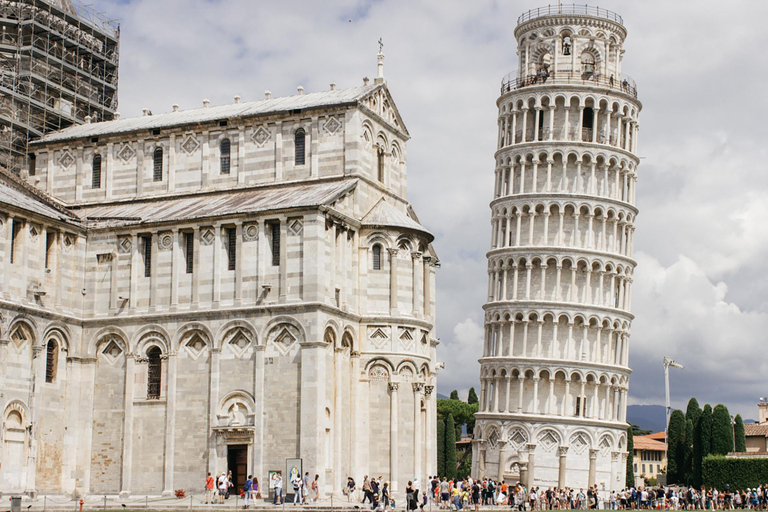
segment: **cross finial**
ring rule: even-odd
[[[379,50],[380,53],[383,53],[383,41],[381,37],[380,37],[378,41],[379,47],[380,47]]]

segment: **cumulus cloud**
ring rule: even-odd
[[[385,75],[412,138],[408,148],[409,197],[421,219],[437,237],[435,245],[443,264],[437,275],[439,358],[448,364],[438,384],[441,393],[478,385],[482,321],[487,282],[485,254],[489,246],[491,201],[496,130],[496,101],[500,78],[516,66],[515,22],[520,13],[539,4],[493,1],[342,0],[281,2],[186,0],[96,0],[96,9],[121,19],[120,110],[124,117],[139,115],[143,106],[162,113],[178,102],[182,109],[200,106],[203,97],[222,105],[239,93],[244,101],[261,98],[266,88],[276,96],[293,94],[301,83],[307,92],[327,89],[330,81],[342,88],[359,85],[363,76],[374,76],[378,38],[385,40]],[[701,402],[724,402],[748,417],[756,414],[752,401],[765,392],[761,383],[766,373],[759,351],[768,312],[768,285],[761,263],[768,250],[766,153],[764,120],[768,115],[762,89],[768,71],[760,50],[768,47],[768,33],[760,24],[768,12],[768,2],[701,0],[695,4],[657,0],[634,2],[617,0],[608,7],[622,14],[629,32],[622,69],[637,81],[643,106],[639,143],[641,157],[637,198],[640,212],[635,242],[638,262],[634,285],[631,400],[638,403],[664,403],[660,361],[665,353],[681,360],[687,369],[673,375],[675,405],[681,406],[695,393]]]

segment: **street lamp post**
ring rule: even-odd
[[[667,464],[665,470],[668,470],[669,462],[668,445],[668,430],[671,410],[670,397],[669,372],[670,367],[681,369],[685,368],[682,365],[665,356],[663,360],[663,363],[665,374],[666,410],[665,435],[665,454],[667,458]],[[667,485],[671,482],[667,481]],[[668,471],[667,472],[667,479],[668,477]]]

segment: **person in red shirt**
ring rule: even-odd
[[[205,490],[206,500],[206,504],[212,503],[214,494],[214,479],[209,471],[206,481]]]

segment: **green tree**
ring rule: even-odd
[[[686,419],[685,440],[683,450],[683,472],[681,470],[682,482],[689,484],[692,482],[693,472],[693,452],[692,447],[694,435],[694,427],[692,419]]]
[[[453,400],[460,400],[459,395],[457,390],[452,390],[450,394],[450,399]]]
[[[470,424],[472,429],[474,428],[474,414],[479,409],[477,404],[471,405],[460,400],[446,399],[437,399],[437,410],[438,418],[447,419],[448,413],[453,416],[455,424],[455,435],[457,439],[461,439],[462,426],[466,424],[470,433]]]
[[[475,390],[472,386],[469,390],[468,394],[467,403],[471,405],[480,403],[479,402],[479,400]]]
[[[457,459],[456,442],[455,429],[453,415],[449,413],[446,421],[445,432],[445,476],[450,479],[455,479],[457,470]]]
[[[746,446],[745,429],[743,421],[741,416],[738,413],[735,418],[735,424],[734,428],[735,438],[735,452],[746,452]]]
[[[702,461],[708,455],[712,453],[712,413],[713,415],[712,407],[708,404],[706,404],[703,409],[701,419],[701,439]]]
[[[703,458],[702,455],[702,420],[704,417],[703,413],[699,415],[694,427],[692,450],[692,475],[691,479],[692,483],[695,487],[699,487],[701,484],[701,466]]]
[[[712,415],[712,435],[711,452],[716,455],[725,455],[734,449],[733,431],[728,410],[724,404],[719,404],[714,407]]]
[[[442,418],[437,418],[437,437],[436,441],[437,445],[437,467],[438,475],[442,477],[445,475],[445,449],[446,445],[445,443],[446,439],[445,422]]]
[[[681,476],[682,465],[681,460],[684,462],[685,423],[685,418],[682,412],[676,409],[672,413],[670,417],[668,429],[668,484],[677,483],[682,483]]]
[[[697,423],[699,418],[702,413],[701,409],[696,398],[692,397],[689,401],[687,406],[686,413],[686,420],[691,420],[695,427]]]
[[[627,460],[625,486],[629,488],[634,487],[634,464],[633,457],[634,453],[633,440],[634,435],[633,432],[633,426],[630,425],[627,429],[627,447],[628,455]]]

